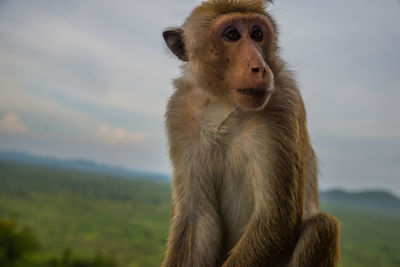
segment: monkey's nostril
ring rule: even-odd
[[[259,72],[259,68],[252,68],[252,72],[258,73]]]
[[[262,74],[263,77],[265,77],[267,73],[266,69],[264,67]]]

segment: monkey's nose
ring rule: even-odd
[[[251,69],[251,73],[262,79],[265,78],[266,73],[266,69],[263,67],[252,67]]]

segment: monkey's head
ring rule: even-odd
[[[267,1],[257,0],[209,0],[194,9],[182,27],[168,29],[162,34],[169,49],[181,60],[185,63],[184,68],[191,82],[225,103],[235,105],[247,109],[262,109],[266,104],[274,89],[274,59],[277,54],[276,25],[264,9]]]

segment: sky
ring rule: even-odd
[[[201,2],[192,0],[160,0],[156,1],[134,0],[18,0],[0,0],[0,150],[14,150],[61,158],[79,158],[127,168],[169,174],[171,169],[168,157],[163,116],[168,98],[174,91],[170,81],[179,75],[179,61],[170,54],[163,42],[161,33],[166,27],[181,25],[190,10]],[[267,8],[277,21],[281,32],[280,41],[282,56],[296,75],[308,112],[308,125],[313,145],[318,155],[321,170],[320,186],[323,190],[340,187],[349,190],[382,189],[390,191],[400,196],[400,118],[400,0],[305,0],[301,1],[277,0]]]

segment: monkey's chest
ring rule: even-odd
[[[239,240],[254,210],[254,197],[253,178],[249,170],[249,166],[251,160],[243,147],[243,144],[232,141],[227,145],[231,145],[225,151],[225,170],[222,179],[219,202],[220,202],[220,212],[221,218],[225,226],[226,232],[223,245],[226,251],[227,252],[232,249]]]
[[[223,248],[225,252],[229,252],[239,240],[252,215],[254,208],[254,175],[252,172],[253,163],[250,151],[252,141],[249,135],[249,131],[245,127],[241,128],[235,127],[239,130],[226,129],[225,133],[215,133],[208,135],[209,140],[205,142],[202,150],[205,154],[199,160],[210,159],[208,166],[210,176],[217,180],[214,184],[218,188],[215,188],[218,195],[217,198],[219,202],[219,212],[225,231],[224,235]]]
[[[254,208],[254,193],[255,175],[254,170],[255,159],[252,155],[256,139],[255,138],[257,129],[254,117],[247,116],[245,120],[241,117],[240,113],[231,113],[222,111],[217,105],[211,105],[205,110],[203,120],[201,123],[198,139],[194,148],[196,152],[194,159],[197,172],[199,170],[198,166],[202,166],[200,169],[205,172],[203,176],[211,178],[215,187],[219,206],[218,211],[225,229],[223,247],[226,253],[233,248],[242,235],[252,215]]]

